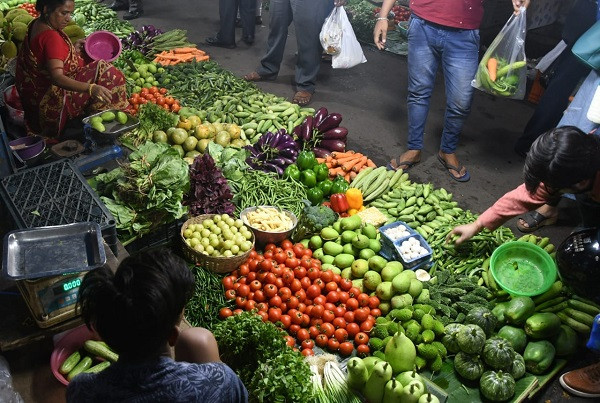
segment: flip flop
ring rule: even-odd
[[[420,162],[420,160],[418,161],[405,161],[397,162],[397,158],[393,158],[386,166],[387,170],[396,171],[399,169],[401,169],[405,172],[409,171],[409,170]],[[395,163],[396,167],[394,167],[392,163]],[[405,166],[405,168],[399,168],[402,166]]]
[[[311,101],[312,95],[310,92],[304,91],[297,91],[294,96],[292,100],[292,102],[301,106],[305,106],[309,104]]]
[[[464,171],[466,173],[459,177],[457,177],[450,172],[450,170],[453,170],[457,172],[460,172],[464,166],[462,166],[459,168],[453,165],[448,163],[438,154],[437,153],[437,158],[444,167],[446,169],[447,169],[449,174],[451,178],[459,182],[466,182],[470,180],[470,175],[468,171]]]
[[[243,76],[243,79],[250,82],[269,81],[274,81],[275,79],[276,78],[267,77],[259,75],[260,74],[254,71],[252,72],[247,74]]]
[[[520,231],[524,233],[528,233],[533,232],[544,226],[556,224],[558,217],[547,217],[535,210],[527,213],[520,217],[527,225],[527,228],[518,221],[517,222],[517,227]]]

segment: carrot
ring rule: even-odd
[[[357,160],[361,158],[362,156],[362,154],[358,155],[353,155],[341,157],[336,158],[335,160],[338,165],[338,166],[348,161]]]
[[[357,176],[357,173],[353,171],[350,171],[348,174],[350,181],[355,179],[354,178]]]
[[[355,166],[360,165],[364,165],[364,163],[366,163],[367,156],[362,156],[355,159],[350,160],[342,164],[342,169],[347,172],[353,169]]]
[[[376,165],[371,159],[367,159],[366,165],[367,167],[371,167],[375,168],[376,166]]]
[[[490,57],[487,62],[487,66],[489,74],[491,81],[495,81],[497,76],[498,61],[496,58]]]
[[[336,168],[333,166],[333,162],[325,162],[326,166],[331,169],[332,168]]]
[[[331,156],[335,159],[342,157],[349,156],[355,154],[355,152],[351,150],[344,152],[332,152]]]
[[[329,170],[329,175],[334,178],[339,175],[343,176],[346,172],[340,167],[336,167],[338,168],[333,168]]]
[[[182,54],[187,53],[192,53],[201,52],[202,54],[206,54],[204,52],[197,49],[198,48],[186,47],[182,47],[180,48],[176,48],[172,49],[173,53],[178,53]]]
[[[207,61],[211,58],[208,56],[196,56],[195,59],[197,61]]]
[[[354,172],[359,172],[362,168],[362,167],[366,165],[368,157],[364,156],[360,158],[360,159],[355,165],[351,167],[351,170]]]
[[[317,157],[316,159],[319,164],[322,163],[323,163],[327,160],[324,158],[319,158]]]
[[[348,182],[350,182],[350,173],[348,172],[344,175],[344,179]]]

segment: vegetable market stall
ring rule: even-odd
[[[130,34],[138,38],[116,63],[127,73],[132,108],[127,111],[140,119],[140,126],[119,139],[133,150],[121,168],[92,178],[91,183],[116,218],[121,242],[152,236],[159,226],[192,216],[211,215],[212,222],[203,221],[175,236],[188,255],[225,259],[249,252],[247,259],[228,274],[216,274],[199,264],[193,267],[198,289],[186,312],[190,323],[208,327],[215,333],[226,362],[237,371],[257,402],[287,398],[293,401],[349,401],[363,396],[374,402],[400,393],[415,396],[425,389],[413,371],[416,366],[428,390],[442,400],[455,401],[458,391],[467,389],[473,401],[489,395],[502,400],[518,399],[538,384],[552,377],[565,361],[550,356],[569,357],[587,333],[598,307],[581,301],[559,282],[539,297],[513,298],[497,284],[488,261],[499,245],[521,242],[535,243],[552,254],[550,240],[531,236],[517,241],[507,228],[484,232],[460,249],[445,244],[446,235],[454,225],[474,219],[476,215],[462,209],[452,193],[428,183],[414,183],[406,173],[375,166],[368,156],[345,148],[349,129],[341,126],[342,116],[323,108],[303,108],[261,91],[226,71],[213,61],[196,59],[165,64],[154,62],[157,47],[152,54],[147,50],[162,34],[148,26]],[[244,208],[264,205],[274,206],[293,212],[300,220],[294,237],[253,250],[241,246],[249,240],[234,222]],[[325,363],[322,368],[302,357],[325,352],[333,353],[335,365]],[[218,238],[229,218],[244,240]],[[192,47],[179,31],[166,37],[175,49]],[[519,335],[520,346],[507,343],[502,334]],[[77,1],[78,6],[102,11],[103,5]],[[399,223],[405,228],[388,234],[385,226]],[[525,366],[508,369],[508,357],[521,364]],[[505,355],[489,357],[485,350],[502,351]],[[485,370],[480,396],[477,385]],[[254,358],[244,355],[254,350]],[[287,371],[273,371],[280,366]]]

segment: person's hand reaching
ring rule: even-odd
[[[446,238],[446,243],[451,242],[452,238],[457,235],[458,237],[454,242],[455,245],[459,245],[464,242],[468,240],[481,231],[482,227],[477,221],[471,222],[473,223],[457,226],[451,231]]]
[[[526,8],[529,6],[530,0],[512,0],[513,7],[515,11],[515,14],[519,14],[521,6]]]
[[[95,84],[92,84],[91,93],[92,98],[95,100],[101,101],[107,104],[111,102],[112,98],[112,94],[110,90],[106,89],[108,88]]]
[[[374,29],[374,42],[379,50],[385,50],[386,39],[387,33],[388,23],[387,19],[377,19]]]
[[[344,6],[347,2],[347,0],[334,0],[334,5],[335,7],[339,7]]]

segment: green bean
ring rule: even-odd
[[[225,299],[222,283],[222,279],[224,275],[217,274],[200,267],[194,265],[191,269],[195,278],[195,289],[193,294],[186,306],[185,317],[192,326],[198,326],[210,329],[218,320],[218,316],[219,310],[223,307],[233,307],[233,303]]]

